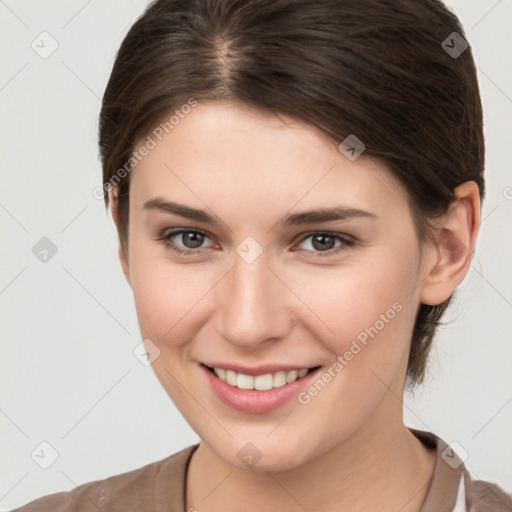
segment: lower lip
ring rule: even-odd
[[[201,369],[205,373],[211,387],[218,398],[225,404],[239,411],[251,414],[264,413],[274,410],[288,402],[299,394],[302,389],[307,386],[321,368],[311,371],[303,377],[291,383],[280,387],[265,391],[255,390],[243,390],[225,383],[214,374],[204,365],[200,364]]]

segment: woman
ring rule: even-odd
[[[201,440],[198,444],[139,469],[36,500],[17,510],[156,510],[160,511],[363,510],[418,512],[465,510],[512,510],[512,498],[494,484],[472,480],[456,450],[433,433],[405,427],[402,416],[402,398],[406,382],[410,388],[421,384],[436,328],[457,287],[468,272],[479,229],[484,188],[484,147],[481,104],[473,57],[458,19],[438,0],[316,0],[156,0],[131,28],[119,51],[105,94],[100,119],[100,139],[106,207],[110,206],[118,230],[120,263],[133,291],[147,358],[163,387]]]

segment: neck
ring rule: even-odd
[[[368,422],[348,439],[304,464],[286,471],[272,472],[258,472],[241,470],[225,462],[203,441],[190,460],[187,478],[186,510],[235,512],[242,509],[246,512],[283,510],[294,511],[314,510],[318,512],[337,510],[356,511],[360,510],[414,512],[419,511],[428,491],[436,460],[436,453],[427,451],[420,441],[404,426],[400,411],[399,421],[383,423]],[[389,415],[389,404],[382,404],[386,409]]]

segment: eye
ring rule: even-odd
[[[202,249],[207,248],[202,245],[208,237],[204,232],[198,230],[186,229],[178,229],[166,233],[162,232],[157,238],[165,247],[179,254],[190,255],[200,253]],[[351,238],[336,233],[326,232],[314,232],[308,234],[302,238],[301,244],[310,238],[311,242],[307,244],[311,247],[306,249],[300,249],[308,252],[313,253],[313,257],[323,257],[332,256],[348,250],[351,247],[355,246],[356,242]],[[175,239],[180,240],[184,247],[177,244]],[[336,247],[336,241],[340,243]]]
[[[201,252],[196,249],[202,249],[201,245],[208,236],[204,233],[198,230],[182,229],[174,230],[166,234],[162,234],[156,239],[166,247],[179,254],[191,254]],[[176,237],[181,238],[184,248],[180,247],[173,239]]]
[[[315,232],[307,235],[302,239],[302,243],[310,238],[312,240],[307,244],[310,247],[305,251],[310,252],[314,252],[313,257],[323,257],[332,256],[348,250],[351,247],[355,246],[356,242],[352,239],[345,236],[341,236],[340,234],[327,232]],[[338,246],[335,245],[336,241],[340,242]]]

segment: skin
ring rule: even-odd
[[[151,365],[167,393],[201,440],[187,474],[186,506],[201,511],[331,510],[419,511],[428,490],[436,459],[403,424],[402,403],[408,355],[416,311],[420,303],[435,305],[447,300],[468,271],[480,221],[480,201],[476,182],[467,182],[455,189],[456,199],[447,215],[438,221],[439,235],[436,244],[424,248],[422,258],[405,193],[383,165],[363,154],[351,162],[337,149],[339,144],[308,123],[225,102],[201,101],[131,172],[128,251],[119,250],[122,269],[133,291],[141,334],[161,351]],[[403,308],[306,406],[294,399],[272,412],[251,415],[231,409],[215,397],[199,367],[199,361],[226,361],[253,366],[266,363],[295,364],[299,367],[331,366],[365,328],[373,325],[397,301]],[[342,204],[375,213],[379,219],[361,218],[282,228],[276,222],[286,214]],[[202,209],[221,218],[223,225],[216,227],[168,213],[143,209],[144,202],[157,197]],[[199,250],[180,234],[171,238],[178,247],[197,252],[190,255],[178,255],[155,239],[161,234],[181,227],[207,233]],[[322,253],[343,243],[337,240],[322,251],[310,235],[327,231],[355,238],[358,243],[337,254],[323,257]],[[254,238],[264,251],[253,263],[247,263],[235,250],[248,235]],[[263,454],[255,467],[246,467],[236,454],[249,441]],[[110,191],[113,218],[118,226],[116,196]]]

